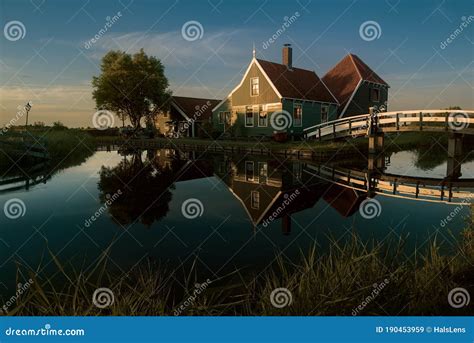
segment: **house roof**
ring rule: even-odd
[[[215,99],[193,98],[189,97],[173,96],[173,104],[175,105],[190,118],[194,117],[195,114],[202,113],[198,116],[200,120],[205,120],[209,119],[212,115],[212,109],[221,101]]]
[[[332,94],[323,82],[314,71],[297,68],[288,69],[286,65],[259,59],[257,59],[258,64],[261,66],[265,73],[276,88],[282,97],[333,103],[338,103],[337,99]]]
[[[322,79],[334,95],[338,100],[343,109],[358,86],[360,81],[367,81],[383,85],[388,87],[388,84],[357,56],[353,54],[348,54],[328,72]]]

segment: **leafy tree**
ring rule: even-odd
[[[168,88],[169,84],[164,74],[164,67],[159,59],[147,55],[142,49],[137,53],[133,55],[120,51],[110,51],[102,58],[101,73],[98,77],[94,76],[92,82],[94,99],[98,109],[111,111],[117,114],[123,122],[128,118],[136,131],[140,126],[142,119],[149,123],[154,121],[159,114],[168,109],[170,100],[171,92]]]
[[[52,128],[55,130],[65,130],[68,128],[60,121],[55,121],[53,124]]]

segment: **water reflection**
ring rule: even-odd
[[[101,167],[99,184],[100,200],[105,202],[110,195],[122,191],[121,196],[109,206],[109,211],[114,221],[123,226],[139,221],[146,226],[150,226],[167,215],[173,196],[173,188],[180,182],[212,177],[218,177],[244,209],[254,229],[259,225],[268,226],[272,221],[280,220],[283,234],[290,234],[292,226],[292,215],[313,207],[321,199],[343,217],[350,217],[359,210],[359,206],[365,199],[380,196],[386,196],[418,201],[435,202],[457,205],[471,201],[474,179],[454,177],[450,175],[443,178],[416,177],[387,173],[387,168],[390,164],[390,156],[368,156],[366,160],[352,161],[340,161],[329,163],[317,163],[309,161],[287,160],[266,156],[245,156],[177,151],[168,149],[150,150],[118,151],[123,158],[115,167]]]

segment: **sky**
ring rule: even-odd
[[[357,54],[390,85],[388,110],[438,109],[456,105],[466,109],[474,108],[474,0],[302,0],[294,1],[180,0],[162,1],[140,0],[100,1],[78,0],[0,0],[0,127],[13,120],[17,125],[24,124],[24,119],[17,116],[18,108],[29,101],[33,103],[29,122],[41,121],[50,124],[58,120],[71,127],[92,127],[92,117],[96,110],[92,95],[91,79],[99,74],[100,60],[108,50],[121,50],[133,53],[142,48],[162,61],[174,95],[222,99],[238,84],[252,57],[253,44],[258,58],[281,62],[281,46],[287,42],[293,45],[293,66],[314,71],[321,77],[348,53]],[[277,32],[285,22],[289,23],[282,34]]]

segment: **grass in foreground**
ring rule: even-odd
[[[474,314],[473,305],[457,309],[450,306],[447,299],[449,291],[456,287],[463,287],[474,295],[474,227],[471,222],[464,233],[457,249],[451,256],[442,255],[436,239],[432,241],[426,253],[417,257],[417,264],[403,254],[403,241],[364,244],[355,234],[345,243],[332,242],[328,253],[320,255],[316,248],[311,249],[297,264],[279,258],[277,264],[257,278],[253,274],[238,270],[218,280],[213,280],[205,290],[196,295],[196,282],[203,282],[195,276],[195,270],[175,272],[174,276],[180,279],[179,283],[173,280],[164,268],[148,263],[141,265],[119,280],[112,274],[107,272],[107,251],[94,269],[87,273],[63,265],[53,256],[61,282],[34,276],[34,271],[25,272],[21,267],[18,274],[24,279],[32,278],[35,282],[10,311],[10,315],[172,315],[178,314],[187,315],[463,315]],[[100,287],[107,287],[113,290],[115,301],[109,308],[99,309],[92,302],[93,292]],[[276,308],[271,301],[271,293],[282,286],[291,292],[292,302],[283,308]]]

